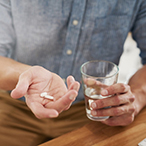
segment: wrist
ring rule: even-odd
[[[141,89],[132,89],[132,93],[134,94],[135,98],[134,104],[135,106],[135,117],[146,105],[146,93]]]
[[[0,57],[0,64],[2,68],[2,70],[0,70],[0,77],[1,75],[0,82],[0,89],[5,90],[10,90],[14,89],[18,81],[20,74],[31,67],[31,66],[21,63],[18,62],[9,58],[4,57]]]

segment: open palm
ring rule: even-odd
[[[60,112],[69,108],[71,104],[75,99],[78,93],[79,87],[80,86],[78,82],[74,80],[75,79],[71,76],[70,75],[67,79],[67,83],[68,87],[67,88],[63,80],[58,75],[47,70],[42,67],[38,66],[34,66],[20,75],[18,83],[16,86],[16,88],[12,91],[11,96],[16,99],[20,98],[25,95],[27,105],[30,108],[37,118],[57,117]],[[47,92],[47,94],[53,96],[54,100],[53,101],[48,99],[43,98],[39,95],[43,92]]]

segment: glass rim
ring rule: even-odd
[[[118,65],[117,65],[114,63],[110,61],[102,60],[90,60],[92,61],[88,61],[82,64],[80,68],[80,71],[82,75],[87,76],[92,78],[101,79],[106,78],[110,78],[114,76],[119,73],[119,69]],[[113,65],[117,68],[117,71],[112,75],[105,77],[100,77],[92,76],[87,74],[82,71],[83,66],[84,66],[89,63],[91,63],[92,62],[105,62],[109,63]]]

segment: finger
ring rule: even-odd
[[[93,87],[94,88],[98,86],[98,87],[102,88],[106,88],[108,86],[99,81],[95,79],[90,78],[86,78],[85,80],[84,78],[84,84],[86,84],[88,88],[89,87]]]
[[[87,86],[92,86],[96,85],[96,82],[98,82],[94,79],[90,78],[86,78],[85,77],[84,82]]]
[[[78,92],[80,87],[80,83],[76,81],[77,82],[75,82],[71,85],[70,90],[74,90]],[[63,110],[68,110],[70,107],[72,103],[71,103]]]
[[[45,105],[46,108],[52,108],[56,110],[60,113],[61,112],[71,105],[73,101],[74,101],[78,94],[75,90],[72,90],[68,91],[65,95],[54,102],[50,102]]]
[[[104,109],[96,110],[92,110],[91,113],[93,116],[120,116],[121,115],[134,113],[135,109],[132,105],[128,106],[130,105],[122,105],[124,106],[113,107]]]
[[[30,84],[31,84],[31,74],[28,72],[24,72],[26,73],[21,74],[19,78],[18,82],[15,88],[15,89],[12,90],[11,94],[12,98],[13,98],[17,99],[22,97],[26,94]]]
[[[80,87],[80,83],[76,81],[75,80],[73,76],[69,76],[67,79],[67,83],[69,91],[70,90],[76,90],[78,92]]]
[[[111,95],[121,93],[125,93],[129,91],[130,90],[130,86],[126,84],[120,83],[116,84],[110,86],[105,89],[102,90],[101,93],[103,96]]]
[[[67,79],[67,86],[70,87],[70,86],[74,81],[75,83],[75,80],[73,76],[68,76]]]
[[[76,81],[72,83],[68,89],[70,90],[74,90],[78,92],[80,87],[80,86],[79,82]]]
[[[99,109],[110,106],[118,106],[122,104],[126,104],[131,103],[135,100],[135,96],[134,95],[130,93],[125,93],[127,94],[120,94],[116,95],[106,98],[98,100],[95,101],[91,103],[92,110],[93,109]]]
[[[29,106],[32,111],[36,117],[40,119],[45,118],[53,118],[58,116],[58,112],[54,109],[48,109],[44,107],[44,106],[37,102],[34,102],[29,105],[31,106]]]
[[[134,114],[129,114],[131,115],[128,114],[126,115],[119,116],[115,117],[112,117],[104,121],[100,121],[103,123],[110,126],[126,126],[130,124],[134,121]]]

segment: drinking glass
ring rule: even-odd
[[[91,113],[92,108],[91,107],[91,103],[96,100],[99,100],[105,98],[109,98],[113,95],[107,96],[103,96],[100,94],[103,89],[108,87],[109,86],[114,84],[117,83],[119,69],[117,65],[109,61],[99,60],[93,60],[91,61],[86,62],[81,66],[80,70],[82,75],[82,86],[85,99],[85,104],[86,114],[88,118],[94,121],[101,121],[105,120],[109,118],[109,116],[100,117],[98,116],[93,116]],[[107,108],[111,108],[109,107],[104,107]]]

